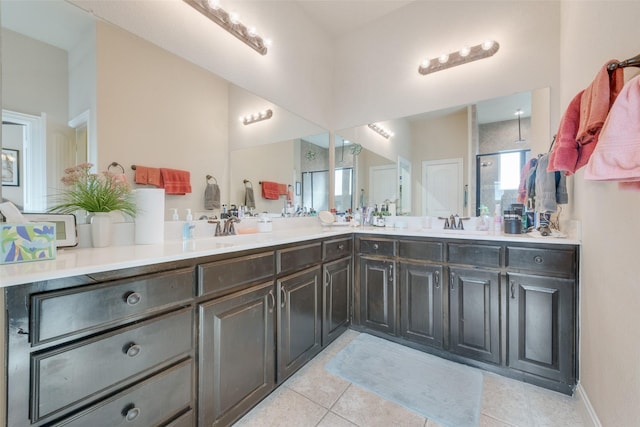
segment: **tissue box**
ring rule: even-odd
[[[55,223],[38,222],[40,223],[0,223],[0,264],[14,263],[32,261],[55,259],[56,255],[56,228]]]

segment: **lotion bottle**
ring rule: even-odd
[[[193,229],[195,226],[192,222],[193,218],[192,216],[191,209],[187,209],[186,221],[184,222],[183,227],[183,240],[189,240],[193,238]]]

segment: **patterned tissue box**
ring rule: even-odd
[[[22,262],[55,259],[56,255],[56,228],[54,223],[0,223],[0,237],[1,241],[0,252],[0,264],[17,263]]]

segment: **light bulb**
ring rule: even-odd
[[[494,43],[494,41],[492,40],[486,40],[486,41],[482,43],[482,49],[486,51],[491,49],[493,47]]]
[[[438,57],[438,61],[442,64],[446,63],[448,61],[449,57],[449,55],[445,53],[443,53]]]
[[[236,24],[239,22],[240,18],[240,16],[235,12],[231,12],[229,15],[229,19],[232,24]]]
[[[207,3],[210,8],[214,10],[218,10],[220,7],[219,0],[208,0]]]
[[[239,119],[240,122],[243,122],[247,119],[243,116],[240,116]]]
[[[431,62],[430,59],[424,59],[421,64],[422,68],[428,68]]]
[[[468,56],[470,52],[470,48],[467,46],[465,46],[461,49],[460,49],[459,53],[461,57],[466,57]]]
[[[513,114],[518,116],[523,114],[523,111],[520,109],[519,109]]]
[[[270,47],[272,44],[272,40],[267,38],[268,39],[264,39],[263,42],[265,46]]]
[[[247,33],[250,37],[255,37],[257,33],[256,28],[252,26],[248,28]]]
[[[390,132],[388,133],[389,137],[393,137],[395,134],[392,132]]]

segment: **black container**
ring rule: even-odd
[[[514,210],[504,210],[504,217],[503,221],[504,225],[504,234],[522,234],[522,216]]]

